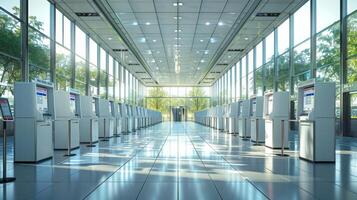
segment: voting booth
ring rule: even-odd
[[[93,143],[98,142],[99,133],[98,124],[97,108],[96,104],[97,98],[89,96],[80,95],[79,97],[80,107],[80,120],[79,124],[80,130],[80,143]]]
[[[299,123],[300,151],[300,158],[315,162],[335,162],[335,112],[336,90],[336,84],[332,82],[316,82],[315,79],[298,84],[298,102],[297,111]]]
[[[105,99],[101,99],[99,97],[97,101],[96,101],[98,109],[97,111],[99,124],[99,137],[102,138],[108,138],[113,136],[113,126],[112,121],[113,123],[112,117],[110,113],[111,106],[109,101]]]
[[[269,91],[264,94],[264,99],[263,112],[265,124],[265,146],[272,148],[288,148],[289,146],[288,142],[289,118],[289,112],[290,96],[289,92],[282,91],[280,92],[273,92]]]
[[[80,130],[79,124],[80,120],[79,115],[80,117],[80,113],[79,104],[80,106],[79,97],[79,92],[75,90],[70,90],[70,92],[57,90],[58,91],[54,91],[55,106],[54,125],[54,149],[58,150],[62,150],[70,148],[78,148],[80,143],[79,138],[80,138],[79,134]]]
[[[121,115],[122,129],[122,133],[126,134],[129,133],[128,126],[128,118],[126,105],[123,103],[119,103],[119,106]]]
[[[245,139],[250,137],[250,100],[248,99],[244,100],[241,100],[240,103],[239,110],[240,108],[238,119],[238,124],[240,137],[244,138]]]
[[[229,128],[228,133],[233,134],[239,133],[238,132],[238,102],[235,102],[230,104],[229,121]]]
[[[37,80],[33,82],[16,82],[14,85],[14,95],[15,117],[15,131],[14,144],[15,144],[14,151],[15,153],[14,162],[37,162],[53,157],[53,127],[52,123],[54,118],[54,104],[53,83]]]
[[[255,96],[251,98],[250,102],[251,106],[250,105],[251,125],[251,141],[256,142],[265,142],[265,122],[263,118],[263,112],[264,98],[261,96]]]
[[[223,130],[224,132],[228,132],[229,126],[229,122],[230,108],[230,104],[226,104],[222,106],[223,108]]]
[[[114,103],[114,109],[116,114],[115,117],[116,122],[115,123],[115,132],[116,136],[119,136],[122,132],[122,118],[120,110],[120,104],[118,103]]]
[[[129,132],[133,132],[134,130],[134,125],[133,127],[134,122],[132,110],[131,105],[127,104],[126,105],[128,120],[128,130]]]

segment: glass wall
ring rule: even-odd
[[[63,90],[70,88],[78,89],[82,95],[91,95],[123,101],[124,95],[120,95],[122,91],[129,91],[125,87],[123,80],[121,72],[125,67],[119,64],[119,59],[106,50],[79,27],[70,17],[65,15],[51,3],[45,0],[29,0],[28,20],[29,22],[28,42],[29,66],[29,80],[38,79],[55,82],[56,89]],[[0,88],[1,96],[9,97],[11,105],[13,102],[13,82],[22,80],[21,69],[21,46],[22,42],[21,31],[21,23],[20,14],[22,10],[20,6],[20,0],[0,0]],[[132,91],[132,100],[130,103],[138,104],[140,99],[138,92],[140,87],[143,87],[140,81],[127,72],[131,77],[131,83],[136,87]]]
[[[210,87],[147,87],[145,92],[146,96],[145,97],[145,106],[151,109],[158,110],[163,113],[163,117],[166,121],[171,119],[171,108],[174,107],[182,106],[188,111],[187,114],[188,120],[193,120],[193,113],[197,111],[205,109],[211,105],[211,100],[212,92]]]
[[[332,81],[336,83],[336,113],[339,118],[341,78],[341,43],[341,34],[346,35],[347,39],[346,66],[342,66],[346,71],[345,82],[346,86],[356,86],[357,82],[357,1],[351,0],[342,1],[336,0],[310,0],[304,4],[275,27],[260,41],[252,49],[246,49],[237,63],[233,63],[231,67],[235,73],[231,83],[235,91],[235,100],[248,98],[252,95],[263,95],[264,91],[270,90],[279,91],[290,91],[292,96],[292,101],[296,101],[297,86],[300,82],[313,78],[317,81]],[[341,30],[341,2],[347,2],[346,11],[347,31]],[[213,87],[217,87],[215,94],[220,95],[222,91],[220,84],[226,75],[224,74],[214,83]],[[311,4],[316,4],[316,7],[312,10]],[[317,30],[313,34],[311,30]],[[315,12],[313,16],[310,12]],[[311,18],[316,15],[316,19]]]

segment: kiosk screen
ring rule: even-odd
[[[76,114],[76,95],[74,94],[70,94],[70,108],[72,113],[75,114]]]
[[[273,111],[273,95],[269,95],[268,97],[267,104],[267,111],[268,113],[266,114],[270,115]]]
[[[37,86],[36,91],[37,107],[38,111],[44,114],[44,113],[48,113],[48,92],[47,88],[42,87],[38,87]]]
[[[310,88],[305,88],[303,92],[303,113],[306,114],[307,114],[312,111],[314,102],[314,87],[308,87]]]
[[[0,108],[3,120],[5,121],[8,120],[13,120],[13,118],[10,106],[8,100],[9,99],[4,98],[0,98]]]
[[[97,114],[96,111],[96,100],[97,99],[93,98],[92,103],[92,110],[95,115]]]
[[[251,115],[254,115],[256,111],[256,99],[252,99],[251,104]]]

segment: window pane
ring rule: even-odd
[[[86,43],[86,36],[84,32],[78,27],[76,26],[75,34],[76,36],[76,40],[75,49],[76,47],[75,53],[83,58],[87,57],[86,56],[86,48],[87,50]]]
[[[241,66],[240,68],[240,63],[239,61],[236,65],[236,99],[239,100],[240,98],[240,78],[241,80],[240,74]]]
[[[272,58],[273,60],[274,54],[274,32],[270,33],[268,37],[266,39],[266,62],[269,62]]]
[[[0,52],[2,52],[9,55],[20,58],[21,56],[21,29],[19,21],[4,12],[0,10]],[[33,43],[32,43],[28,45],[33,45]]]
[[[289,49],[289,30],[289,19],[286,20],[280,25],[277,30],[278,32],[278,53],[279,55],[285,52]]]
[[[69,51],[65,48],[57,44],[56,47],[56,80],[57,88],[62,90],[66,90],[70,86],[71,74],[72,71],[71,66],[71,60],[70,51]]]
[[[246,70],[246,56],[244,56],[241,61],[241,67],[242,69],[241,68],[242,77],[247,75]]]
[[[20,7],[20,0],[0,0],[0,6],[9,12],[17,16],[18,18],[20,15],[19,9]]]
[[[296,45],[309,38],[310,36],[310,1],[307,1],[304,6],[302,6],[299,10],[295,12],[294,17],[294,45]]]
[[[63,16],[61,12],[56,9],[56,20],[55,24],[56,28],[56,42],[59,42],[57,43],[63,44]]]
[[[340,16],[340,0],[316,0],[316,23],[317,33],[334,23],[339,20]]]
[[[256,47],[256,66],[257,68],[261,66],[263,63],[263,44],[261,41]]]
[[[347,11],[348,11],[347,13],[349,14],[355,12],[357,9],[357,1],[355,0],[347,0]]]
[[[64,16],[63,25],[63,30],[64,36],[63,34],[64,39],[63,37],[64,42],[63,45],[68,48],[72,47],[71,46],[71,23],[69,19]]]
[[[29,3],[29,24],[34,28],[40,31],[48,36],[50,35],[50,3],[46,0],[29,0],[28,5]]]
[[[29,28],[29,35],[28,39],[29,45],[29,52],[30,74],[30,79],[32,80],[35,78],[39,78],[45,80],[50,80],[49,71],[50,73],[50,40],[37,31],[31,28]]]
[[[277,58],[278,64],[277,62],[278,72],[278,79],[277,77],[278,82],[277,84],[279,92],[280,91],[289,91],[289,52],[286,53],[282,55]]]
[[[254,53],[253,49],[249,52],[248,57],[249,60],[248,61],[248,73],[252,72],[254,69]]]
[[[294,48],[294,66],[295,74],[297,74],[310,70],[310,40],[305,41],[305,42]]]
[[[75,79],[76,83],[75,84],[75,88],[79,90],[82,93],[80,94],[85,94],[86,75],[86,64],[85,60],[81,58],[78,56],[76,56],[76,71],[75,75],[76,75]]]
[[[274,81],[274,66],[273,62],[270,62],[266,64],[265,67],[266,68],[265,81],[266,90],[271,90],[273,89]]]
[[[106,72],[106,51],[105,53],[104,49],[100,48],[100,69]]]
[[[91,63],[95,65],[97,65],[97,46],[96,42],[91,39],[90,38],[90,43],[89,41],[90,47],[90,51],[89,51],[90,56],[89,58]]]
[[[98,70],[96,66],[91,64],[89,69],[90,71],[90,75],[89,79],[90,78],[89,82],[90,86],[90,92],[91,92],[90,94],[94,96],[98,95],[97,88],[98,81],[97,83],[98,77]]]
[[[347,39],[348,57],[354,56],[357,55],[357,11],[355,11],[349,15],[347,19]]]
[[[256,94],[260,96],[264,95],[263,94],[263,67],[261,67],[257,69],[256,72],[255,82],[256,86]]]

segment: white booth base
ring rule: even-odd
[[[273,120],[267,119],[265,119],[265,146],[270,147],[268,148],[278,149],[282,147],[282,139],[281,128],[282,122],[280,118],[277,118]],[[284,119],[284,149],[285,149],[289,148],[288,139],[288,123],[289,123],[287,119]]]
[[[53,154],[53,150],[52,121],[36,121],[30,118],[16,118],[15,123],[15,128],[16,126],[15,133],[15,155],[14,162],[26,162],[33,163],[41,161],[47,159],[52,158]]]
[[[251,141],[256,142],[264,143],[265,141],[265,124],[264,119],[260,118],[254,118],[250,120],[251,124]],[[258,121],[258,137],[260,138],[257,138],[257,119]]]
[[[250,119],[248,118],[238,118],[238,124],[239,136],[244,138],[248,138],[251,137],[250,132]]]
[[[79,125],[80,129],[80,143],[88,143],[92,142],[93,143],[98,142],[98,119],[85,118],[81,118],[80,121]],[[92,138],[90,136],[90,128],[92,128]],[[92,119],[92,127],[90,127],[90,122]],[[90,139],[92,139],[93,140],[91,142]]]
[[[229,120],[229,128],[228,133],[233,134],[239,133],[238,132],[238,122],[237,118],[234,118],[230,117]]]
[[[68,149],[68,145],[69,137],[68,139],[69,133],[68,135],[69,130],[68,128],[69,124],[69,120],[55,120],[54,125],[54,149],[57,150],[61,150]],[[78,148],[80,143],[79,140],[79,119],[72,119],[71,122],[71,143],[70,147],[71,149]]]
[[[299,154],[300,158],[314,162],[335,162],[335,136],[334,127],[335,119],[327,118],[320,118],[315,121],[300,121],[299,126],[300,148]]]

